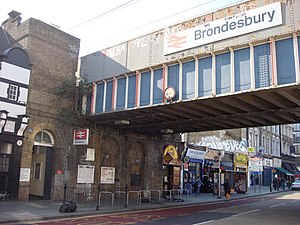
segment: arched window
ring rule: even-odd
[[[43,130],[39,132],[38,132],[35,137],[34,140],[34,144],[37,145],[48,146],[52,146],[54,145],[54,141],[53,136],[47,131]]]

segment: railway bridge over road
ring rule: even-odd
[[[296,13],[300,8],[300,1],[288,1],[284,2],[273,0],[271,4],[267,1],[261,5],[256,1],[249,1],[202,16],[144,36],[103,50],[81,58],[80,76],[86,77],[94,84],[93,93],[86,98],[86,114],[91,122],[97,127],[113,129],[121,132],[154,135],[191,132],[296,123],[300,121],[300,15]],[[204,39],[198,42],[199,37],[195,38],[195,32],[205,28],[207,35],[211,35],[210,39]],[[240,22],[244,17],[258,20],[250,25]],[[261,20],[261,14],[272,16],[272,19]],[[235,27],[234,31],[226,30],[226,23],[228,27]],[[209,32],[209,27],[214,28],[214,32]],[[217,26],[223,31],[218,33]],[[142,39],[144,44],[138,45]],[[177,42],[181,38],[182,42]]]

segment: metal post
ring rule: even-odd
[[[99,202],[100,194],[100,184],[99,182],[97,189],[97,199],[96,210],[99,210],[99,206],[100,206]]]
[[[125,203],[124,208],[127,208],[127,198],[128,190],[128,186],[126,183],[125,190]]]
[[[218,167],[218,199],[221,199],[221,173],[220,160],[221,162],[220,158],[221,154],[219,152],[218,159],[218,164],[219,162]]]
[[[67,185],[65,182],[64,187],[63,200],[63,205],[65,205],[66,201],[66,195],[67,189]]]

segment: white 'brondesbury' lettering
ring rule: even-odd
[[[221,19],[205,24],[187,30],[183,30],[175,34],[169,35],[165,33],[164,50],[165,55],[210,43],[224,39],[252,32],[277,26],[282,24],[282,18],[281,5],[280,1],[275,3],[271,4],[255,9],[235,15],[229,18],[225,18]]]

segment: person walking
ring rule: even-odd
[[[201,187],[203,184],[203,183],[200,178],[200,176],[197,180],[197,189],[196,196],[200,193],[201,189]]]
[[[230,190],[230,184],[228,179],[226,179],[223,185],[224,185],[224,190],[225,194],[224,192],[226,198],[230,198],[230,193],[231,195]]]

